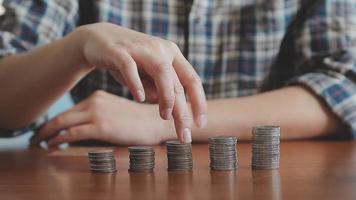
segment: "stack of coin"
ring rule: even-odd
[[[130,157],[129,166],[129,171],[132,172],[153,172],[153,170],[155,166],[155,153],[153,147],[137,146],[135,147],[129,147],[129,154],[130,152],[129,159]]]
[[[276,126],[259,126],[253,128],[252,133],[252,169],[279,169],[280,153],[280,127]]]
[[[112,150],[106,149],[108,150],[98,150],[90,151],[88,154],[88,156],[90,164],[90,168],[92,172],[98,172],[109,173],[117,172],[115,159],[114,155],[114,151]]]
[[[191,143],[181,143],[180,141],[176,140],[166,141],[167,150],[168,164],[168,171],[191,171],[193,167],[192,152],[192,148]]]
[[[210,162],[210,166],[211,170],[236,170],[237,168],[237,154],[236,150],[237,138],[233,136],[218,136],[214,137],[210,137],[209,140]]]

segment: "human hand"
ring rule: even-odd
[[[87,99],[83,101],[69,110],[57,116],[46,124],[44,126],[31,141],[31,145],[36,145],[43,141],[47,141],[49,146],[56,146],[65,143],[86,140],[98,140],[121,145],[133,145],[137,144],[144,145],[153,145],[162,142],[167,136],[166,124],[155,113],[156,106],[153,105],[141,104],[113,95],[103,91],[97,91]],[[61,132],[65,134],[58,134]]]
[[[184,90],[186,90],[192,107],[192,112],[194,120],[198,127],[204,127],[206,123],[206,109],[207,105],[204,92],[201,81],[191,65],[184,57],[177,46],[172,42],[151,36],[109,23],[99,23],[81,27],[77,31],[80,36],[80,47],[83,53],[84,66],[91,68],[94,66],[99,68],[108,69],[119,82],[127,86],[135,99],[141,102],[147,99],[153,101],[158,100],[159,104],[160,116],[164,119],[168,120],[173,115],[176,131],[179,139],[183,142],[191,142],[191,116],[189,113]]]

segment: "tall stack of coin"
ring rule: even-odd
[[[92,172],[112,173],[117,171],[114,153],[114,151],[112,150],[106,149],[108,150],[96,150],[88,152],[88,156],[90,164],[90,168]]]
[[[210,162],[210,166],[211,170],[236,170],[238,165],[237,160],[237,152],[236,150],[237,138],[233,136],[216,136],[214,137],[210,137],[209,140]]]
[[[168,164],[168,171],[191,171],[193,167],[192,152],[192,148],[191,143],[181,143],[180,141],[176,140],[166,141],[167,150]]]
[[[135,147],[129,147],[129,154],[130,152],[129,159],[130,157],[129,166],[129,171],[132,172],[153,172],[153,170],[155,166],[155,153],[153,147],[137,146]]]
[[[252,133],[252,169],[279,169],[280,153],[280,127],[276,126],[258,126],[253,128]]]

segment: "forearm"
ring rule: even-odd
[[[339,120],[316,96],[306,89],[300,86],[293,86],[248,97],[230,99],[212,100],[208,102],[208,122],[207,127],[202,129],[193,128],[193,141],[207,141],[207,137],[218,135],[235,135],[241,140],[250,140],[251,136],[251,127],[258,125],[277,125],[282,127],[282,139],[294,139],[311,138],[333,133],[335,133],[341,129],[343,125]],[[170,138],[175,137],[171,133]],[[170,124],[170,129],[174,129]]]
[[[0,60],[0,89],[1,93],[0,100],[0,128],[6,129],[9,128],[19,128],[32,122],[46,111],[58,98],[75,85],[90,69],[79,66],[81,62],[81,57],[80,52],[76,46],[76,36],[69,36],[52,43],[51,44],[36,48],[28,52],[16,55],[6,57]]]

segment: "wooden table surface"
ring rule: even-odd
[[[277,199],[311,199],[315,200],[322,199],[336,199],[341,200],[356,199],[356,142],[352,141],[331,142],[321,141],[300,141],[296,142],[281,142],[281,165],[280,170],[251,170],[250,164],[251,154],[251,145],[247,143],[238,144],[239,169],[235,172],[215,172],[209,170],[209,159],[208,146],[204,144],[193,144],[194,168],[193,172],[182,173],[166,172],[166,151],[164,146],[156,146],[156,168],[154,173],[128,173],[128,153],[126,148],[115,148],[116,158],[119,170],[116,174],[105,174],[91,173],[86,155],[88,150],[93,148],[70,148],[62,150],[45,150],[35,149],[20,151],[0,152],[0,200],[14,200],[18,199],[25,200],[38,200],[97,199],[183,199]]]

